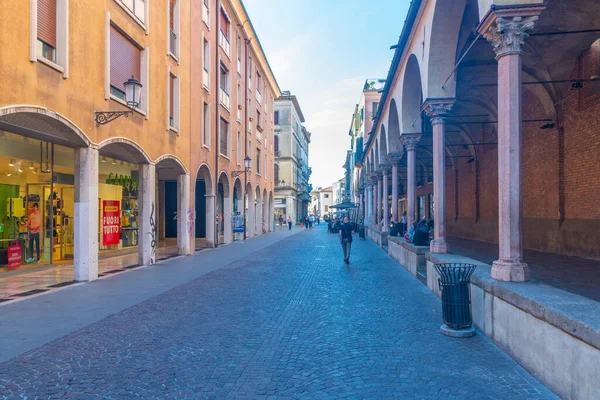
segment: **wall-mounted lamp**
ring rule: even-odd
[[[126,102],[130,110],[128,111],[95,112],[95,118],[96,126],[104,125],[122,116],[128,118],[129,114],[133,114],[133,110],[139,106],[141,102],[141,92],[142,86],[133,76],[125,82],[124,82]]]

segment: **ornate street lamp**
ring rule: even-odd
[[[126,102],[130,110],[126,111],[95,112],[95,118],[96,126],[104,125],[122,116],[128,117],[140,105],[141,101],[142,83],[141,85],[133,76],[124,83]]]
[[[246,227],[247,223],[246,218],[246,211],[245,200],[247,193],[246,194],[247,184],[247,173],[250,169],[251,165],[251,158],[247,155],[244,160],[244,170],[240,171],[232,171],[232,176],[233,178],[237,177],[243,173],[244,175],[244,191],[243,189],[244,197],[244,204],[243,208],[244,212],[244,240],[246,240],[247,233]]]

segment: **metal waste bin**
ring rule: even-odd
[[[470,306],[470,288],[469,286],[470,278],[476,267],[475,264],[453,263],[434,264],[434,266],[439,275],[439,283],[441,290],[443,319],[446,327],[442,326],[442,333],[457,337],[472,336],[475,332],[472,326],[472,318]]]

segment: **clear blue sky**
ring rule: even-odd
[[[410,0],[243,0],[281,89],[290,91],[297,96],[306,120],[305,126],[312,132],[312,142],[309,149],[309,163],[313,171],[311,182],[314,187],[327,186],[344,176],[342,167],[349,144],[348,133],[354,106],[359,100],[365,78],[386,78],[393,54],[389,47],[398,42]]]

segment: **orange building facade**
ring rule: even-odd
[[[126,253],[138,253],[137,264],[148,265],[165,256],[193,253],[197,247],[210,247],[272,231],[273,155],[273,99],[279,96],[279,89],[243,5],[238,1],[196,0],[31,0],[20,2],[0,1],[0,37],[0,179],[0,272],[8,266],[9,248],[21,247],[21,267],[42,264],[74,264],[74,280],[89,281],[98,277],[98,259]],[[245,171],[244,160],[248,155],[251,166]],[[40,221],[38,229],[32,229],[30,221]]]

